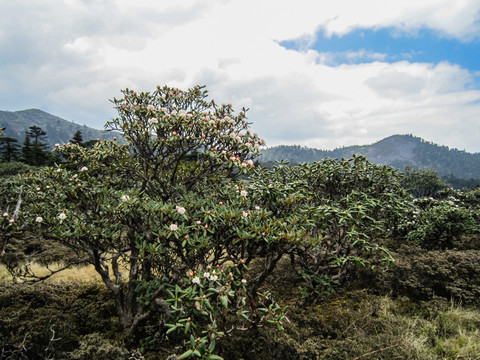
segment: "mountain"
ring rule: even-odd
[[[402,170],[407,166],[418,168],[434,168],[441,176],[452,176],[462,179],[480,179],[480,153],[468,153],[464,151],[434,144],[412,135],[394,135],[370,145],[344,147],[331,150],[321,150],[294,145],[290,146],[281,145],[263,150],[263,155],[258,159],[262,163],[269,163],[285,159],[294,164],[317,161],[326,158],[351,158],[353,154],[362,155],[373,163],[392,166]]]
[[[12,112],[8,111],[0,111],[0,128],[5,127],[4,136],[6,136],[18,139],[18,144],[21,145],[25,138],[25,133],[31,125],[35,125],[41,127],[47,134],[47,139],[50,147],[53,148],[56,143],[62,144],[68,142],[77,130],[81,131],[84,141],[100,138],[103,139],[112,139],[120,134],[113,132],[108,132],[91,128],[84,125],[79,125],[37,109],[24,110]]]

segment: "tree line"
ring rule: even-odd
[[[40,126],[32,125],[25,133],[25,137],[22,145],[20,145],[18,139],[4,135],[3,132],[0,132],[0,162],[19,162],[33,166],[49,166],[59,162],[58,156],[49,149],[47,133]],[[96,141],[94,140],[84,141],[81,130],[77,130],[69,141],[69,143],[76,144],[83,147],[91,147]]]

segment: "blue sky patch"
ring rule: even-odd
[[[438,32],[426,29],[419,30],[413,34],[400,32],[392,28],[382,28],[377,30],[369,29],[357,29],[343,36],[333,35],[328,38],[323,30],[317,33],[316,41],[309,48],[325,54],[327,64],[332,65],[366,63],[376,61],[382,61],[390,63],[405,60],[411,62],[423,62],[436,64],[443,61],[447,61],[453,64],[457,64],[473,72],[480,71],[480,42],[477,38],[469,42],[462,42],[457,39],[440,36]],[[305,50],[304,45],[301,40],[281,41],[280,45],[286,48],[300,51]]]

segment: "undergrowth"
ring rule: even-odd
[[[340,289],[337,293],[325,296],[318,305],[307,307],[299,305],[295,285],[295,279],[286,262],[268,281],[263,290],[271,290],[282,305],[288,305],[288,321],[283,332],[270,327],[260,327],[252,331],[235,333],[220,344],[219,353],[226,359],[404,359],[434,360],[447,359],[478,359],[480,355],[480,313],[475,306],[465,306],[448,299],[434,296],[426,301],[413,300],[406,296],[394,296],[390,294],[380,294],[372,289]],[[0,359],[123,359],[142,358],[136,348],[126,348],[123,344],[111,297],[87,268],[81,268],[66,277],[51,278],[49,282],[30,285],[8,283],[3,276],[0,298]],[[155,349],[142,355],[144,359],[166,359],[168,355],[175,352],[174,344],[162,344],[162,348]]]

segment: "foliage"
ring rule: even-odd
[[[411,217],[411,220],[404,222],[404,231],[407,232],[407,238],[415,242],[425,249],[450,249],[464,237],[470,235],[478,234],[479,225],[478,204],[478,199],[475,199],[475,194],[479,191],[470,191],[465,194],[457,190],[454,194],[444,199],[435,199],[430,197],[426,197],[415,199],[415,203],[416,209]],[[471,199],[469,205],[467,199]]]
[[[20,146],[16,143],[18,143],[18,140],[12,137],[0,136],[0,155],[2,160],[8,162],[14,161],[18,159],[20,155]]]
[[[383,260],[388,262],[392,260],[387,250],[379,245],[378,241],[387,236],[395,235],[397,221],[409,208],[410,200],[398,183],[397,173],[391,168],[372,164],[363,157],[355,157],[350,160],[339,160],[327,159],[321,162],[292,167],[281,164],[272,170],[265,169],[251,180],[254,194],[259,197],[259,202],[275,216],[282,232],[274,231],[265,235],[268,242],[288,247],[276,252],[280,254],[290,254],[294,269],[305,281],[304,287],[300,289],[303,295],[311,301],[316,299],[324,292],[333,290],[336,285],[343,282],[358,267],[370,266]],[[270,241],[269,237],[275,238],[276,242]]]
[[[81,130],[77,130],[69,141],[69,143],[76,144],[80,146],[84,146],[84,141],[83,136]]]
[[[409,166],[405,167],[401,181],[403,187],[416,198],[423,197],[435,197],[438,192],[447,188],[448,186],[445,181],[441,178],[435,170],[431,169],[416,169]]]
[[[46,133],[43,129],[36,125],[32,125],[26,133],[24,142],[21,150],[22,152],[21,161],[29,165],[36,166],[50,165],[53,163],[54,159],[52,155],[48,150],[48,145]]]
[[[31,166],[21,162],[17,161],[11,161],[13,162],[8,162],[0,163],[0,178],[8,177],[23,173],[28,173],[26,172],[32,171],[33,168]]]

